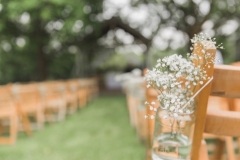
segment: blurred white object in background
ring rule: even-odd
[[[222,54],[218,49],[216,52],[215,64],[224,64],[223,57],[222,58]]]

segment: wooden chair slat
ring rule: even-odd
[[[214,71],[213,76],[214,78],[212,83],[211,94],[212,95],[231,98],[236,98],[240,97],[240,91],[239,93],[240,87],[240,80],[239,82],[240,76],[240,67],[233,66],[229,65],[215,65],[214,67]]]
[[[207,133],[210,133],[218,135],[232,136],[236,137],[240,137],[240,112],[229,111],[219,110],[213,110],[209,109],[207,113],[206,120],[205,129],[203,130]]]

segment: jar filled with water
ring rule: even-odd
[[[172,114],[160,107],[157,110],[155,117],[155,125],[152,146],[152,159],[155,160],[188,160],[190,159],[190,155],[192,142],[193,131],[195,122],[195,115],[194,111],[187,113],[182,114],[178,114],[177,116],[172,115]]]

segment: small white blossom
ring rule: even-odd
[[[175,113],[173,115],[175,118],[179,116],[177,115],[179,114]]]

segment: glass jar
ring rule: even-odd
[[[190,159],[191,146],[195,121],[195,115],[194,111],[193,111],[188,114],[187,113],[183,114],[179,114],[176,116],[172,115],[169,111],[159,107],[156,112],[155,119],[155,125],[152,146],[152,160],[186,160]]]

